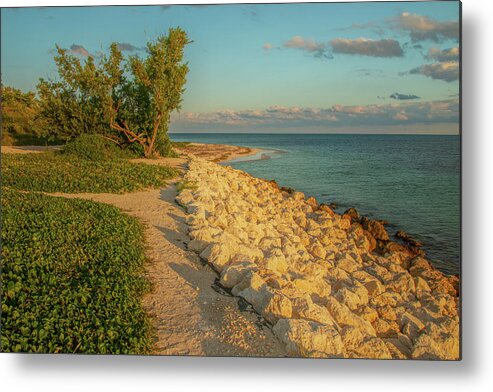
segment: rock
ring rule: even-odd
[[[241,282],[249,272],[259,270],[255,263],[247,262],[236,263],[225,268],[222,272],[220,281],[221,285],[227,288],[232,288]]]
[[[321,323],[326,325],[330,325],[335,326],[335,322],[332,316],[329,311],[325,308],[314,303],[308,295],[304,297],[298,297],[292,299],[292,318],[300,319],[304,319]]]
[[[340,258],[336,260],[335,265],[339,268],[349,273],[351,273],[359,269],[359,265],[351,256],[340,253]]]
[[[335,292],[335,298],[341,303],[347,306],[350,310],[355,310],[362,306],[366,305],[368,302],[367,291],[366,296],[361,294],[359,295],[352,290],[345,287]]]
[[[406,245],[390,241],[383,222],[358,217],[357,211],[348,210],[342,218],[326,205],[317,205],[316,200],[290,189],[278,190],[275,183],[253,178],[245,173],[192,157],[184,180],[196,184],[196,189],[183,191],[176,199],[186,205],[190,241],[187,248],[198,253],[219,272],[218,290],[228,289],[275,327],[276,335],[287,345],[289,354],[319,357],[341,356],[357,358],[429,358],[455,359],[459,356],[458,298],[460,283],[458,277],[449,277],[434,268],[415,244],[408,241]],[[399,239],[404,241],[405,235],[399,232]]]
[[[383,285],[377,279],[373,279],[368,281],[364,283],[364,285],[367,290],[369,295],[373,297],[379,296],[381,294],[385,291],[385,289]]]
[[[176,198],[177,203],[183,206],[186,206],[191,203],[194,199],[194,197],[190,189],[185,189],[181,191]]]
[[[292,188],[283,186],[283,187],[278,188],[282,191],[285,192],[290,195],[294,193],[296,191]]]
[[[348,208],[342,215],[342,217],[344,217],[348,219],[352,222],[356,222],[360,220],[360,218],[359,214],[355,208],[351,207],[352,208]]]
[[[315,211],[318,209],[318,204],[317,200],[313,197],[309,197],[306,201],[307,204],[312,207],[312,210]]]
[[[319,279],[313,279],[313,276],[310,280],[308,279],[298,278],[293,280],[294,286],[302,292],[305,293],[316,294],[322,297],[328,296],[331,292],[331,288],[330,284],[323,280]]]
[[[334,327],[307,320],[297,319],[281,319],[276,324],[273,329],[274,334],[285,344],[288,355],[296,357],[340,358],[344,356],[344,349],[341,338],[337,331]]]
[[[209,242],[196,239],[192,240],[188,243],[188,249],[195,252],[200,254],[200,253],[204,251],[204,250],[209,244]]]
[[[426,326],[416,317],[407,312],[402,315],[400,321],[400,325],[403,333],[411,338],[415,338]]]
[[[243,298],[253,306],[253,308],[267,320],[273,324],[280,318],[290,318],[292,314],[292,306],[290,300],[278,290],[275,290],[268,286],[263,279],[248,283],[248,279],[257,279],[255,274],[246,274],[246,278],[240,283],[233,288],[232,293]],[[245,287],[244,289],[240,291],[241,287]]]
[[[423,294],[424,293],[428,293],[432,290],[431,289],[426,281],[422,278],[418,276],[414,278],[416,293],[417,297],[420,298]]]
[[[370,233],[376,240],[386,241],[390,240],[387,232],[383,224],[377,221],[371,220],[365,217],[361,218],[361,223],[364,229]]]
[[[335,214],[333,210],[327,204],[323,204],[323,203],[319,205],[319,211],[322,211],[326,213],[331,217],[333,217]]]
[[[311,248],[310,253],[314,256],[321,259],[325,259],[327,253],[324,247],[323,246],[322,247],[320,243],[316,244]]]
[[[365,230],[363,230],[363,234],[368,241],[368,246],[367,248],[368,252],[371,252],[375,250],[377,246],[377,242],[375,238],[369,231]]]
[[[306,198],[305,197],[304,193],[296,191],[290,196],[296,201],[302,201]]]
[[[412,238],[410,235],[403,231],[397,231],[395,235],[395,237],[400,239],[410,245],[414,247],[420,247],[424,245],[420,242]]]
[[[415,284],[412,276],[407,272],[402,272],[393,275],[392,279],[385,282],[387,288],[394,291],[398,293],[404,293],[409,292],[414,293],[416,290]]]
[[[379,316],[376,310],[369,306],[363,306],[356,310],[355,313],[357,315],[370,323],[374,323],[378,318]]]
[[[327,308],[334,319],[341,326],[347,325],[356,327],[368,335],[375,336],[376,332],[370,323],[355,314],[346,306],[337,301],[335,298],[329,297],[327,300]]]

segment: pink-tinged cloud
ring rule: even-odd
[[[414,68],[410,72],[410,74],[419,74],[435,79],[443,80],[447,82],[452,82],[458,80],[460,71],[459,64],[457,61],[450,61],[448,62],[440,62],[429,64],[425,64],[419,67]]]
[[[450,48],[441,50],[437,48],[430,48],[426,56],[427,59],[441,62],[458,61],[460,52],[459,51],[459,47],[452,47],[454,48]]]
[[[303,51],[312,55],[318,58],[324,58],[331,59],[332,56],[329,45],[326,43],[317,42],[312,39],[307,39],[300,36],[294,36],[288,40],[283,43],[283,47],[289,49],[295,49]]]
[[[458,123],[459,113],[459,103],[457,99],[439,101],[425,102],[404,102],[384,104],[358,105],[345,106],[341,105],[334,105],[329,108],[315,108],[272,106],[264,109],[248,110],[222,110],[204,113],[187,112],[173,116],[173,122],[182,124],[206,126],[210,125],[225,126],[244,128],[248,127],[252,128],[264,126],[283,127],[299,127],[303,129],[312,126],[328,126],[332,127],[349,126],[383,126],[400,124],[404,123],[413,124]]]
[[[431,19],[429,17],[416,14],[412,14],[404,11],[402,14],[390,20],[390,24],[394,29],[408,31],[413,42],[428,40],[436,42],[441,42],[447,39],[450,39],[458,41],[460,32],[458,20],[452,21],[439,21]]]

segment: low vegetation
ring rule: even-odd
[[[73,155],[54,152],[46,152],[39,154],[24,154],[20,155],[2,154],[2,176],[3,186],[25,191],[77,193],[89,192],[94,193],[121,193],[135,191],[151,187],[164,186],[167,179],[174,177],[178,173],[175,169],[165,166],[140,163],[132,163],[124,159],[118,159],[98,161],[83,159]]]
[[[73,158],[79,158],[95,162],[108,161],[112,161],[120,159],[135,158],[138,156],[131,146],[126,149],[122,149],[112,141],[100,135],[92,134],[83,134],[72,140],[65,145],[61,151],[61,153]]]
[[[142,275],[144,256],[142,226],[133,218],[122,214],[114,207],[83,200],[57,198],[36,193],[26,193],[4,189],[2,197],[2,321],[1,350],[5,352],[42,352],[135,354],[148,352],[150,345],[148,322],[140,304],[142,295],[149,287]]]

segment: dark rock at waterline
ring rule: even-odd
[[[359,214],[355,208],[351,207],[344,212],[342,216],[346,218],[346,219],[349,218],[352,222],[355,221],[359,221],[360,217]]]
[[[378,221],[371,220],[365,217],[364,217],[362,218],[361,219],[361,223],[362,227],[370,233],[376,240],[385,241],[389,241],[389,236],[383,224]]]
[[[409,234],[403,231],[399,230],[395,235],[395,237],[414,247],[420,247],[424,245],[420,242],[411,237]]]
[[[288,194],[292,194],[296,191],[292,188],[283,186],[283,187],[278,188],[282,191],[285,192],[287,192]]]
[[[394,253],[402,253],[407,255],[410,257],[414,257],[419,256],[423,257],[427,254],[423,250],[417,247],[413,247],[408,245],[401,244],[391,241],[384,241],[378,240],[377,245],[376,252],[382,255]]]

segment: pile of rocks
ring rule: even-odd
[[[192,157],[184,181],[194,186],[184,188],[176,200],[187,209],[190,239],[188,247],[201,255],[220,275],[220,283],[235,295],[243,298],[272,325],[274,333],[285,345],[289,355],[311,357],[457,359],[459,354],[458,278],[444,275],[433,267],[429,261],[398,246],[375,249],[378,241],[389,243],[384,228],[370,222],[353,221],[350,216],[336,214],[330,208],[299,192],[282,190],[275,183],[253,177],[243,172]]]

